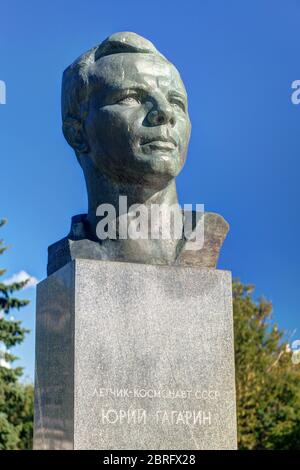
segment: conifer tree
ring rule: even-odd
[[[17,357],[11,353],[11,348],[18,344],[22,343],[28,330],[22,327],[22,321],[14,319],[11,315],[12,310],[21,308],[28,304],[29,300],[20,300],[14,294],[19,291],[25,286],[28,281],[18,282],[10,284],[4,283],[1,279],[7,270],[0,268],[0,343],[1,347],[0,354],[0,450],[25,449],[31,447],[32,423],[32,415],[33,389],[32,385],[23,385],[19,381],[23,371],[21,367],[14,367],[13,364]],[[0,240],[0,255],[6,251],[7,247],[3,245],[3,240]],[[7,222],[4,220],[0,220],[0,228]]]

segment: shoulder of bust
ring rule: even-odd
[[[194,211],[184,212],[184,219],[191,216],[192,222],[192,232],[188,238],[184,240],[183,244],[177,258],[176,264],[190,266],[194,266],[214,268],[216,267],[220,252],[224,241],[229,230],[229,224],[221,215],[210,212],[199,213],[199,215]],[[202,231],[202,240],[201,247],[193,246],[193,241],[189,241],[195,238],[197,230]]]

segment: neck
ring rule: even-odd
[[[90,165],[85,165],[84,170],[87,185],[88,199],[88,213],[87,218],[90,234],[92,239],[96,239],[96,227],[100,217],[96,215],[98,207],[103,204],[109,204],[114,207],[117,217],[124,214],[124,210],[128,213],[130,206],[135,204],[139,205],[143,205],[150,210],[152,204],[171,206],[176,207],[180,210],[177,193],[175,180],[173,179],[163,186],[159,186],[155,188],[151,187],[127,183],[121,183],[113,181],[102,173],[98,172]],[[124,205],[125,200],[124,196],[128,199]]]
[[[97,214],[97,208],[103,204],[110,204],[114,209],[116,217],[117,235],[101,240],[102,248],[109,259],[119,259],[131,262],[138,262],[154,264],[171,264],[176,258],[178,239],[152,237],[152,228],[154,222],[158,234],[162,233],[168,225],[165,215],[152,216],[152,205],[170,207],[177,213],[174,217],[182,217],[181,209],[178,202],[175,180],[171,180],[168,184],[160,187],[156,185],[156,188],[128,183],[116,183],[103,174],[96,171],[87,158],[83,167],[87,184],[88,196],[88,211],[86,228],[88,232],[88,238],[99,242],[97,228],[100,218]],[[120,216],[122,216],[122,225],[125,218],[131,225],[132,215],[129,210],[132,205],[136,205],[135,211],[139,205],[143,205],[142,214],[142,224],[145,228],[146,237],[135,238],[131,236],[120,236]],[[149,213],[151,218],[151,224],[149,220]]]

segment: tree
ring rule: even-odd
[[[253,300],[253,286],[243,285],[237,280],[233,285],[233,307],[234,313],[235,347],[237,406],[238,432],[238,441],[239,449],[280,449],[285,450],[300,449],[300,366],[292,365],[290,348],[283,340],[283,332],[278,329],[277,325],[271,323],[272,304],[263,298],[257,302]]]
[[[13,294],[21,289],[26,285],[27,281],[9,284],[0,282],[0,344],[5,347],[0,352],[0,450],[25,449],[31,448],[32,442],[33,388],[31,385],[23,385],[18,381],[24,370],[20,367],[13,367],[13,362],[18,358],[10,352],[10,348],[22,342],[28,330],[22,327],[21,321],[18,321],[9,316],[12,309],[19,309],[27,305],[29,301],[16,298]],[[3,240],[0,240],[0,255],[4,253],[7,248],[3,244]],[[0,277],[4,275],[6,271],[5,269],[0,269]],[[0,228],[7,222],[4,220],[0,220]]]

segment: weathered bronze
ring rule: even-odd
[[[53,273],[72,259],[81,258],[125,261],[152,264],[174,264],[215,267],[222,244],[228,230],[228,224],[221,216],[211,213],[204,213],[204,246],[198,250],[188,250],[186,237],[183,232],[181,239],[144,238],[138,239],[108,236],[104,239],[98,237],[97,225],[101,219],[98,207],[104,204],[113,206],[116,211],[116,233],[119,234],[120,218],[132,219],[130,212],[120,206],[120,196],[127,196],[127,207],[135,205],[151,210],[153,204],[173,208],[175,216],[185,220],[188,214],[183,212],[178,203],[175,180],[185,163],[191,128],[188,110],[186,91],[178,71],[149,41],[134,33],[124,32],[114,34],[81,56],[64,71],[62,89],[62,115],[64,136],[74,150],[84,173],[88,195],[88,214],[73,217],[71,230],[68,236],[49,247],[48,274]],[[165,222],[163,218],[158,221],[161,229]],[[193,213],[194,225],[196,230],[196,217]]]

